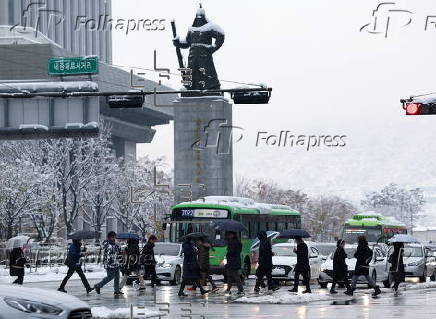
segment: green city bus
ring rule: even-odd
[[[248,230],[240,234],[243,245],[241,260],[243,267],[243,273],[246,277],[254,270],[257,260],[253,260],[250,249],[257,236],[258,230],[273,231],[282,231],[288,229],[301,229],[301,216],[299,212],[285,205],[280,205],[257,203],[253,199],[225,196],[208,196],[196,201],[186,202],[173,206],[169,215],[166,220],[165,240],[172,242],[179,242],[181,237],[189,233],[196,232],[202,232],[206,233],[214,246],[210,255],[211,273],[216,274],[222,274],[226,263],[225,257],[226,253],[226,248],[223,234],[215,230],[214,222],[226,219],[231,219],[239,221],[245,225]]]
[[[345,222],[342,233],[342,239],[351,244],[357,243],[357,238],[362,235],[366,236],[368,242],[379,243],[387,243],[387,240],[394,236],[396,234],[407,234],[407,230],[406,225],[391,217],[387,217],[377,213],[371,212],[366,213],[361,213],[353,216]]]

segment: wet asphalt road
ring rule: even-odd
[[[156,289],[156,298],[158,303],[170,303],[170,313],[165,318],[183,318],[182,314],[188,314],[189,310],[182,311],[181,309],[190,309],[192,313],[192,318],[217,318],[236,318],[240,319],[259,318],[296,318],[300,319],[325,318],[360,318],[364,319],[369,318],[383,319],[394,318],[436,318],[436,289],[429,289],[409,291],[404,292],[401,296],[395,297],[391,294],[382,294],[380,298],[373,299],[362,290],[357,292],[354,298],[345,297],[341,291],[335,298],[335,302],[329,301],[317,302],[295,305],[261,304],[244,304],[234,303],[232,298],[220,293],[202,297],[199,292],[186,292],[190,295],[182,300],[177,296],[178,288],[164,284]],[[92,306],[104,306],[112,309],[129,307],[131,303],[135,306],[145,306],[149,308],[155,308],[153,290],[148,286],[146,292],[138,293],[134,288],[125,288],[123,297],[114,298],[112,285],[110,284],[102,289],[102,294],[98,295],[94,292],[89,295],[85,293],[80,280],[73,280],[68,283],[66,290],[71,294],[87,302]],[[45,282],[43,283],[28,283],[27,286],[51,289],[57,289],[59,282]],[[252,291],[254,280],[249,280],[245,291]],[[314,294],[326,294],[327,290],[313,289]],[[218,285],[224,290],[223,283]],[[282,289],[289,289],[289,287],[282,287]]]

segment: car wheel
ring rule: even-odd
[[[436,276],[434,272],[432,276],[430,276],[430,280],[432,281],[436,281]]]
[[[428,270],[424,269],[422,276],[419,277],[419,282],[424,283],[422,282],[426,282],[426,277],[427,271]]]
[[[371,275],[372,280],[376,283],[377,283],[377,274],[375,270],[374,270]],[[369,285],[368,283],[368,288],[373,288]]]
[[[174,286],[179,285],[181,282],[181,270],[179,266],[178,265],[175,271],[173,280],[170,281],[170,284]]]
[[[322,282],[318,281],[318,282],[320,286],[320,288],[325,289],[327,288],[328,284],[328,282]]]

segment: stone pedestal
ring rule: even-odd
[[[232,106],[224,97],[216,97],[182,97],[174,102],[174,125],[175,143],[174,147],[175,173],[175,203],[193,200],[206,196],[233,196],[233,160],[232,137]]]

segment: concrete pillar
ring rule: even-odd
[[[206,196],[233,196],[233,160],[232,137],[232,106],[224,97],[183,97],[174,101],[174,130],[175,138],[174,142],[175,176],[175,203],[193,200]]]

